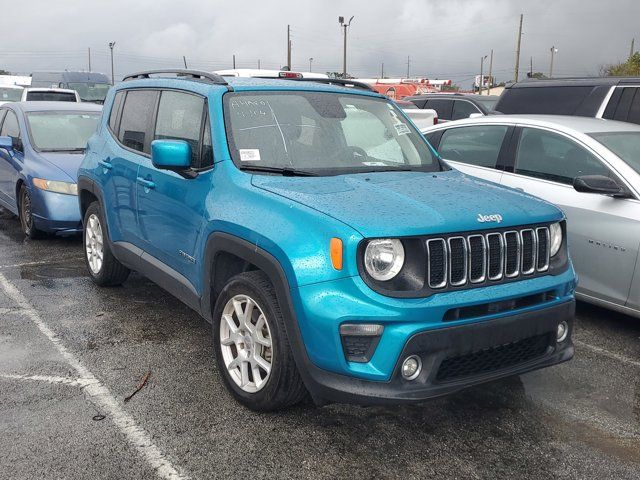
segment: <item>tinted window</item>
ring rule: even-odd
[[[444,159],[461,162],[467,164],[485,167],[495,168],[503,141],[508,128],[507,126],[492,126],[478,126],[454,128],[445,131],[439,145],[439,151]]]
[[[602,175],[609,176],[610,172],[595,156],[573,141],[561,135],[542,130],[530,128],[523,128],[517,151],[515,173],[572,185],[574,177],[585,175]]]
[[[626,121],[628,117],[634,97],[636,93],[637,89],[633,88],[622,88],[622,93],[614,114],[612,118],[615,120]]]
[[[199,161],[200,143],[200,139],[204,109],[204,98],[194,95],[171,91],[163,91],[161,94],[154,136],[154,139],[171,139],[182,140],[190,144],[192,152],[192,165],[197,165]]]
[[[603,118],[612,119],[640,124],[640,92],[640,88],[634,87],[626,87],[615,89],[603,114]]]
[[[424,108],[428,109],[432,109],[436,110],[439,119],[450,120],[452,115],[452,111],[453,101],[444,99],[429,99]]]
[[[35,91],[31,92],[27,92],[26,101],[57,101],[72,102],[76,102],[76,97],[74,93],[68,92],[42,92]]]
[[[7,136],[15,138],[20,138],[20,130],[17,118],[14,112],[9,110],[7,113],[0,132],[0,136]]]
[[[125,92],[120,90],[115,96],[111,111],[110,113],[109,124],[110,129],[117,135],[117,118]]]
[[[416,107],[421,109],[424,108],[425,108],[426,100],[421,99],[417,99],[413,100],[414,99],[410,100]]]
[[[146,153],[150,153],[150,145],[149,132],[156,100],[157,92],[150,90],[132,90],[127,92],[120,123],[118,138],[122,144],[131,149]]]
[[[196,167],[201,168],[205,168],[209,167],[213,165],[213,155],[211,133],[210,122],[208,116],[205,125],[205,129],[203,137],[201,158],[200,159],[200,164]]]
[[[473,113],[481,113],[478,108],[471,103],[467,101],[456,100],[454,103],[452,120],[462,119],[467,118]]]
[[[549,87],[534,87],[512,88],[506,89],[503,93],[495,109],[505,114],[518,113],[543,114],[554,114],[573,115],[594,88],[587,86],[574,87],[570,86],[551,86]]]

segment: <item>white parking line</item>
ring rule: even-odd
[[[66,256],[56,257],[55,259],[42,261],[28,262],[6,265],[0,265],[0,270],[5,269],[45,265],[56,264],[66,260],[80,260],[84,258],[81,256],[74,255],[72,256]]]
[[[80,377],[79,381],[85,386],[83,390],[90,399],[101,408],[102,412],[110,417],[121,432],[132,445],[161,478],[173,480],[179,480],[189,478],[173,466],[170,462],[153,442],[151,436],[141,427],[136,424],[132,416],[125,411],[106,386],[99,381],[79,360],[74,354],[65,347],[60,339],[56,334],[44,321],[19,290],[0,272],[0,287],[23,311],[24,315],[31,319],[38,328],[51,342],[60,354],[76,371]]]
[[[54,384],[63,384],[73,386],[86,386],[88,382],[82,379],[74,379],[65,377],[55,376],[33,375],[5,374],[0,374],[0,378],[18,380],[25,380],[46,382]]]
[[[593,352],[599,354],[626,364],[640,368],[640,361],[635,360],[625,356],[611,352],[603,348],[592,345],[578,340],[574,340],[574,344],[579,347],[584,348]]]

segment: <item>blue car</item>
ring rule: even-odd
[[[65,235],[76,234],[82,231],[81,217],[77,199],[77,170],[83,158],[88,138],[94,133],[101,114],[101,106],[66,102],[17,102],[4,104],[0,109],[0,205],[19,216],[24,234],[31,238],[37,238],[47,233],[55,233]]]
[[[258,411],[283,409],[310,395],[315,402],[392,403],[418,401],[456,391],[475,384],[557,364],[572,358],[575,275],[567,250],[565,218],[559,208],[524,193],[470,177],[448,167],[396,105],[384,97],[349,81],[319,80],[306,81],[228,78],[197,71],[156,71],[130,75],[107,95],[103,116],[79,172],[78,186],[87,269],[94,282],[102,286],[121,285],[134,269],[161,286],[212,323],[217,369],[227,388],[241,404]]]

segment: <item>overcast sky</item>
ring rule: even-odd
[[[0,68],[23,73],[47,69],[87,69],[87,47],[92,49],[92,70],[110,73],[108,42],[114,41],[116,79],[129,72],[143,69],[181,66],[184,54],[190,68],[211,70],[231,67],[232,55],[236,55],[238,67],[256,68],[260,59],[263,68],[277,68],[286,63],[286,26],[291,23],[293,48],[293,69],[309,70],[309,57],[313,58],[313,71],[342,71],[342,38],[337,16],[355,16],[349,33],[348,72],[358,77],[378,76],[383,62],[386,76],[406,76],[408,56],[411,76],[450,78],[467,86],[480,69],[480,57],[494,50],[493,76],[499,81],[513,79],[519,14],[524,14],[520,75],[527,72],[532,56],[534,71],[548,72],[551,46],[558,48],[553,72],[559,76],[597,75],[601,65],[624,60],[629,52],[632,37],[640,50],[640,0],[546,0],[526,1],[502,0],[341,0],[261,0],[228,1],[208,0],[59,0],[55,2],[40,0],[18,1],[2,0],[11,6],[4,9],[0,40]]]

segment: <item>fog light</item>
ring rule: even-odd
[[[418,377],[421,371],[422,365],[421,359],[417,356],[413,355],[414,356],[407,357],[402,364],[401,371],[402,375],[405,380],[413,380]]]
[[[558,325],[557,330],[557,342],[559,343],[563,342],[567,338],[569,330],[569,327],[566,321],[563,321]]]

